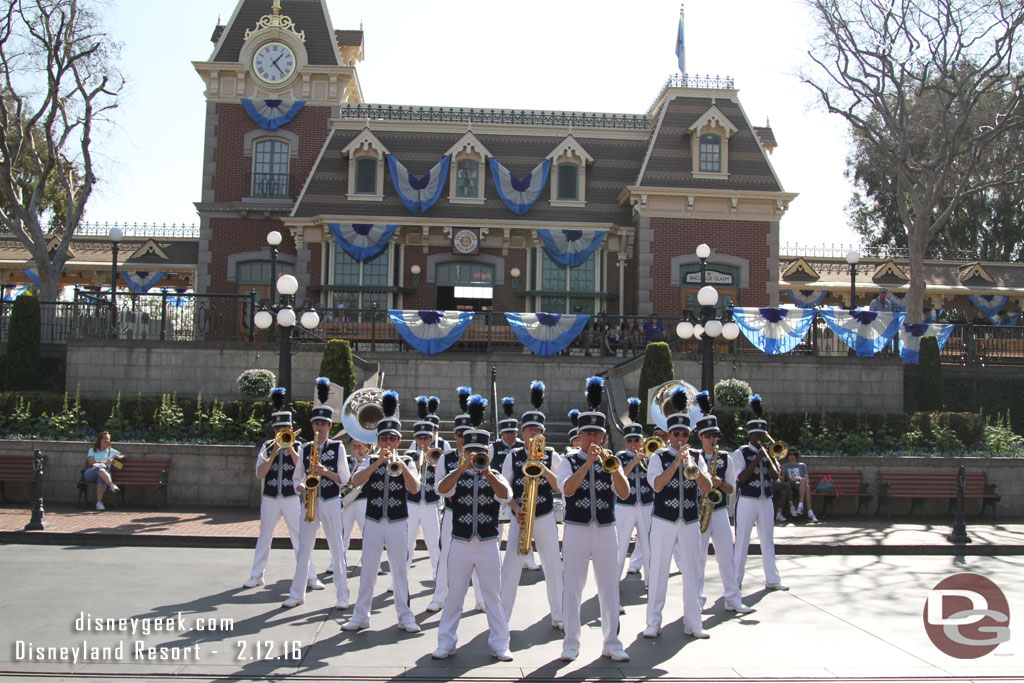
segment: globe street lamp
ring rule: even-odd
[[[298,290],[298,280],[290,274],[284,274],[276,281],[276,290],[280,297],[279,305],[272,305],[255,313],[253,317],[253,323],[257,328],[265,330],[272,328],[275,321],[280,328],[279,373],[279,385],[286,389],[286,397],[291,401],[291,341],[294,328],[298,322],[306,331],[318,327],[320,320],[319,314],[314,310],[298,312],[293,307],[294,296]]]
[[[116,287],[119,244],[124,236],[123,229],[114,226],[108,232],[108,237],[112,245],[112,265],[110,297],[111,307],[111,330],[113,339],[117,337],[117,320]]]
[[[860,253],[856,250],[850,250],[845,256],[845,260],[850,266],[850,274],[851,278],[850,291],[850,311],[855,310],[856,306],[855,302],[856,292],[856,269],[860,259]]]
[[[677,335],[684,340],[695,336],[700,342],[702,369],[701,390],[713,391],[713,359],[714,339],[720,336],[730,341],[735,340],[739,334],[739,327],[732,321],[724,322],[716,318],[714,308],[720,296],[715,288],[706,284],[706,262],[712,252],[708,244],[700,244],[695,252],[700,262],[700,288],[697,294],[697,302],[701,308],[697,325],[688,320],[681,321],[676,328]]]
[[[266,240],[270,248],[271,267],[269,284],[270,288],[269,296],[273,305],[274,294],[273,289],[277,279],[276,264],[278,248],[282,241],[282,234],[275,230],[267,233]],[[268,338],[271,343],[275,341],[274,330],[271,328]]]

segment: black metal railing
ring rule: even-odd
[[[107,237],[110,230],[116,227],[121,229],[125,238],[151,237],[193,239],[198,238],[200,229],[196,224],[180,224],[173,223],[169,225],[165,223],[116,223],[82,222],[75,229],[75,236],[96,236]]]
[[[434,107],[370,104],[348,104],[341,107],[339,118],[402,121],[419,121],[452,123],[572,127],[580,128],[649,129],[654,121],[645,115],[613,113],[598,113],[531,110]]]
[[[253,198],[286,199],[294,199],[293,188],[293,174],[285,173],[247,173],[245,179],[245,196]]]

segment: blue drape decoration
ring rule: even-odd
[[[801,308],[810,309],[818,307],[827,296],[829,290],[816,290],[812,289],[808,290],[801,289],[799,290],[788,289],[784,291],[797,306]]]
[[[542,240],[548,254],[557,262],[565,266],[576,267],[585,263],[592,253],[600,246],[605,236],[605,231],[558,230],[538,229],[538,234]]]
[[[291,121],[304,106],[305,101],[299,101],[272,99],[242,99],[241,103],[244,109],[255,123],[265,130],[275,130]]]
[[[790,352],[800,343],[810,329],[815,317],[814,309],[794,308],[749,308],[735,307],[730,309],[733,313],[735,321],[744,335],[753,345],[769,355],[776,355]]]
[[[869,357],[874,355],[887,345],[897,335],[905,317],[905,313],[882,311],[851,311],[835,308],[824,308],[818,310],[826,323],[841,340],[853,349],[859,357]]]
[[[550,159],[544,160],[522,179],[517,177],[495,159],[490,157],[489,164],[496,188],[500,197],[506,205],[514,212],[521,215],[527,212],[538,199],[546,183],[550,170],[551,163]]]
[[[1001,311],[997,313],[989,316],[988,318],[992,324],[1000,326],[1010,326],[1016,324],[1020,318],[1020,312],[1015,312]]]
[[[907,292],[889,292],[889,297],[893,307],[892,311],[906,311],[906,305],[905,300],[908,294]]]
[[[127,284],[130,290],[135,293],[145,293],[154,286],[168,274],[164,272],[130,271],[121,271],[120,274]]]
[[[387,248],[389,241],[397,228],[397,224],[366,224],[354,223],[350,224],[328,223],[329,228],[339,246],[354,259],[358,261],[365,261],[373,258]]]
[[[4,301],[11,302],[30,288],[26,285],[16,285],[18,286],[13,286],[5,290]]]
[[[540,312],[542,313],[505,313],[506,319],[523,345],[536,355],[553,357],[570,345],[584,329],[590,318],[589,314],[564,315]]]
[[[934,308],[930,309],[924,309],[923,314],[923,323],[935,323],[944,313],[944,308],[939,308],[937,309]]]
[[[969,300],[980,310],[991,323],[995,325],[1006,326],[1011,325],[1016,323],[1020,316],[1020,312],[1011,314],[1003,311],[1004,307],[1010,298],[1004,295],[968,295]]]
[[[39,289],[40,285],[40,281],[37,268],[23,268],[22,271],[30,281],[34,289]],[[59,274],[64,274],[67,269],[62,269]]]
[[[921,340],[926,337],[936,337],[940,351],[944,348],[954,328],[953,324],[934,324],[923,323],[919,324],[904,324],[899,333],[901,348],[900,354],[906,364],[919,364],[919,357]]]
[[[387,160],[394,186],[401,199],[411,213],[423,213],[433,205],[440,198],[449,170],[451,156],[447,155],[438,162],[425,176],[418,178],[410,172],[393,155],[387,155]]]
[[[468,327],[474,316],[473,312],[461,311],[421,310],[423,311],[389,310],[390,319],[406,342],[425,355],[437,354],[447,349],[460,339]]]
[[[171,303],[175,307],[183,307],[187,300],[187,298],[185,295],[188,289],[180,288],[175,289],[176,296],[170,298]]]

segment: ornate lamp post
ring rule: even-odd
[[[108,231],[108,237],[112,245],[112,260],[111,283],[110,295],[111,309],[111,326],[112,338],[116,338],[118,329],[116,297],[116,288],[119,242],[123,239],[124,234],[122,229],[115,226]]]
[[[850,311],[855,310],[856,306],[855,302],[856,292],[856,271],[860,258],[860,253],[856,250],[850,250],[845,256],[846,261],[850,266],[851,285],[850,286]]]
[[[314,310],[297,311],[293,306],[294,296],[298,289],[298,280],[290,274],[284,274],[277,280],[276,289],[280,297],[280,304],[262,309],[255,314],[253,320],[256,327],[265,330],[271,328],[275,321],[280,328],[279,373],[279,385],[286,389],[286,396],[291,402],[291,347],[292,331],[298,321],[305,330],[311,330],[317,327],[320,321],[320,315]]]
[[[697,294],[697,302],[701,308],[696,326],[691,320],[682,320],[676,327],[676,334],[684,340],[693,337],[700,339],[700,346],[702,370],[701,390],[713,391],[713,363],[714,339],[721,336],[730,341],[735,340],[740,332],[738,325],[731,321],[725,322],[715,317],[715,306],[718,302],[719,294],[715,288],[706,284],[706,262],[712,252],[708,244],[700,244],[695,252],[700,262],[700,288]]]
[[[266,240],[270,248],[270,252],[271,268],[269,285],[271,290],[269,296],[272,305],[275,303],[274,288],[277,278],[277,262],[278,248],[282,241],[282,234],[277,230],[267,233]],[[271,326],[267,339],[271,342],[275,342],[275,331]]]

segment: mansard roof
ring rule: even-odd
[[[290,17],[294,22],[297,30],[305,32],[305,47],[310,65],[339,65],[337,37],[332,26],[323,0],[288,0],[282,4],[281,14]],[[213,34],[219,39],[211,62],[238,62],[246,31],[254,29],[262,16],[272,13],[273,0],[239,0],[234,13],[222,32]]]

